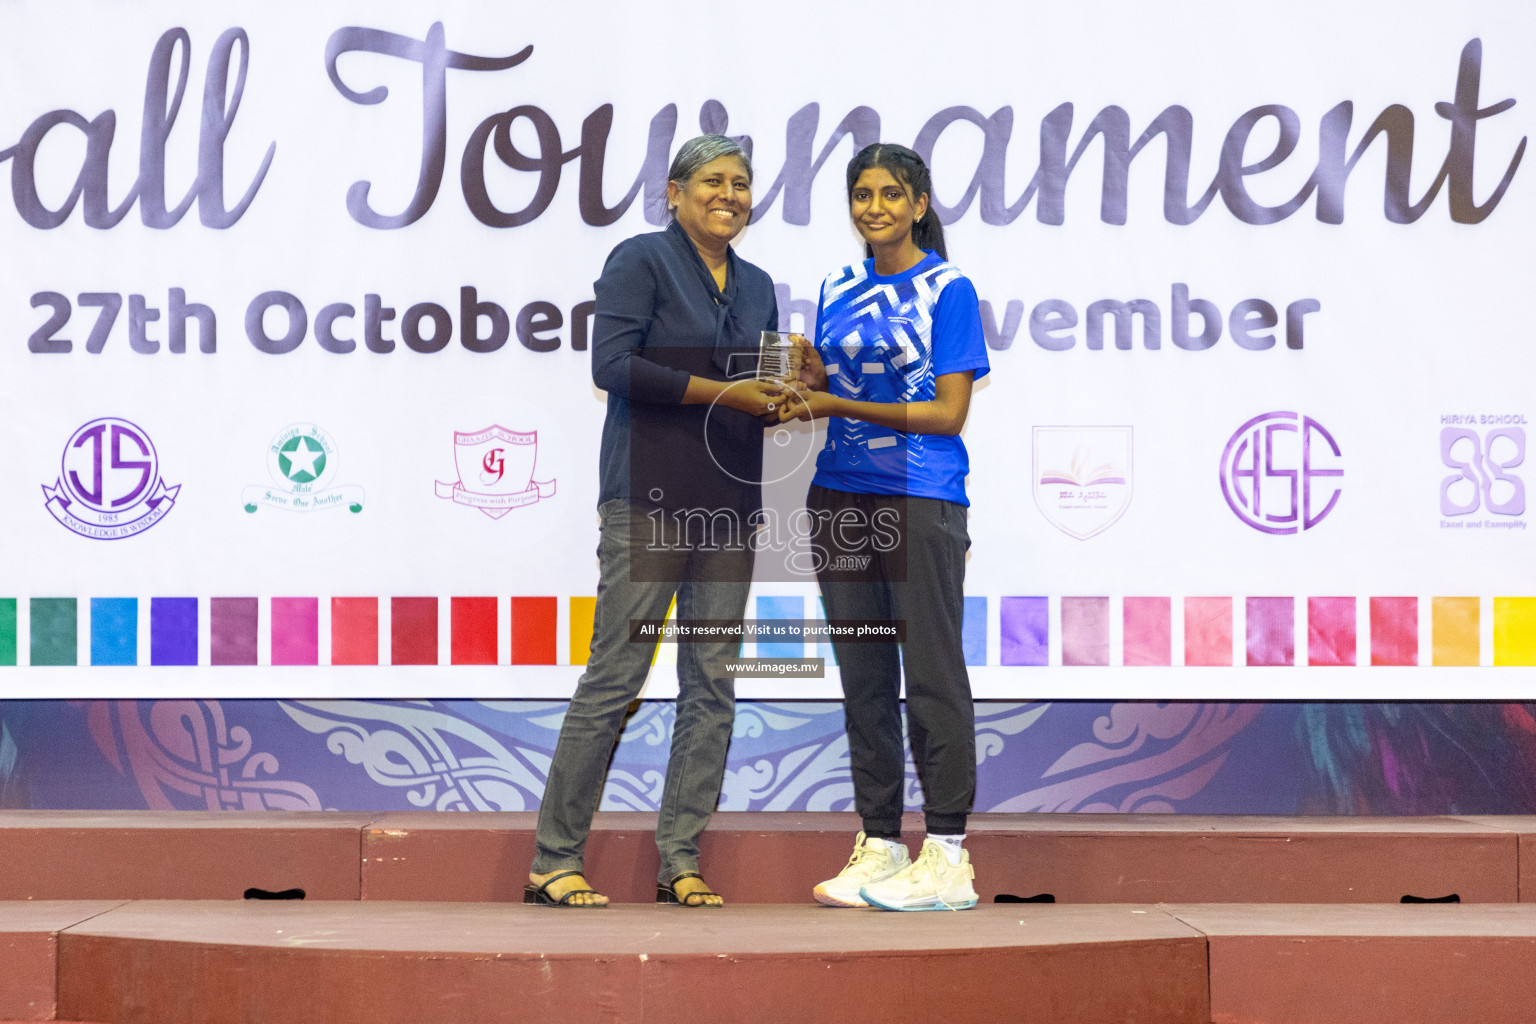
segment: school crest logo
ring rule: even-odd
[[[1526,418],[1524,414],[1442,415],[1439,451],[1444,466],[1457,472],[1443,477],[1439,486],[1441,528],[1525,530],[1526,490],[1523,475],[1512,471],[1525,465],[1527,447]],[[1498,518],[1461,520],[1481,511]]]
[[[455,432],[454,452],[458,478],[455,482],[435,482],[434,490],[438,497],[478,509],[492,518],[498,519],[510,511],[553,496],[556,490],[555,478],[544,481],[534,480],[537,458],[538,432],[519,433],[494,425],[473,433]]]
[[[76,430],[65,445],[59,478],[52,488],[42,485],[47,510],[59,523],[79,535],[93,539],[114,540],[136,535],[158,523],[173,507],[181,485],[167,486],[159,474],[158,456],[148,433],[134,424],[118,417],[93,419]]]
[[[1340,445],[1318,420],[1292,411],[1275,411],[1255,416],[1238,428],[1226,444],[1220,467],[1220,486],[1230,509],[1247,525],[1269,535],[1292,535],[1314,528],[1334,510],[1342,494],[1344,471]]]
[[[365,494],[361,487],[354,485],[332,486],[337,470],[337,451],[333,439],[317,425],[307,423],[288,426],[278,433],[267,446],[266,459],[272,485],[251,485],[243,489],[242,500],[246,512],[253,513],[264,507],[289,511],[308,512],[324,509],[345,508],[354,513],[362,512]]]
[[[1036,505],[1051,525],[1078,540],[1086,540],[1108,529],[1126,512],[1133,493],[1133,428],[1129,426],[1038,426],[1033,429],[1033,492]]]

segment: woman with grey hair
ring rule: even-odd
[[[736,141],[720,135],[704,135],[683,144],[668,171],[667,200],[673,217],[665,230],[629,238],[613,249],[596,284],[592,353],[593,380],[609,394],[600,455],[600,573],[589,661],[566,713],[541,804],[534,859],[523,901],[550,906],[596,908],[609,903],[583,877],[585,844],[618,733],[651,668],[655,635],[630,637],[632,621],[662,622],[675,596],[677,620],[741,621],[754,565],[749,524],[761,507],[762,418],[775,411],[782,389],[759,379],[731,380],[732,373],[752,366],[763,330],[777,330],[778,316],[771,277],[735,254],[730,244],[750,220],[752,171],[749,158]],[[723,905],[698,873],[698,840],[718,801],[734,714],[734,685],[724,661],[739,654],[739,637],[678,646],[676,720],[656,833],[660,861],[657,901],[697,908]]]

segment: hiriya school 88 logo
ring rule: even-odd
[[[1523,516],[1526,506],[1524,482],[1520,476],[1509,471],[1523,464],[1526,452],[1526,433],[1522,426],[1502,426],[1483,433],[1469,428],[1453,426],[1442,428],[1440,440],[1440,451],[1443,464],[1459,473],[1443,477],[1440,486],[1440,512],[1445,517],[1468,515],[1484,508],[1493,515],[1512,517]]]
[[[173,506],[181,485],[167,487],[159,475],[158,455],[148,434],[136,425],[120,418],[108,417],[90,421],[76,430],[64,447],[59,478],[54,487],[43,486],[47,509],[59,523],[82,536],[98,539],[118,539],[142,532],[163,518]]]

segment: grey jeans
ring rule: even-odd
[[[630,620],[663,620],[675,593],[678,619],[742,620],[754,562],[751,548],[710,550],[684,544],[633,550],[646,543],[656,511],[617,498],[601,505],[600,573],[589,662],[564,717],[540,809],[532,872],[583,869],[584,847],[627,707],[639,694],[651,666],[655,642],[630,642]],[[725,661],[740,654],[740,640],[679,644],[677,662],[679,685],[675,723],[656,835],[660,858],[659,881],[670,884],[679,874],[698,869],[698,841],[718,802],[734,717],[734,681],[725,671]],[[644,572],[636,572],[637,554],[645,564]]]

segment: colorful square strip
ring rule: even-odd
[[[1482,659],[1482,598],[1461,596],[1413,597],[1183,597],[1181,635],[1176,635],[1174,597],[1129,595],[1119,600],[1119,630],[1114,629],[1115,602],[1104,596],[1005,596],[996,600],[998,646],[990,650],[989,597],[966,597],[961,639],[967,665],[1046,666],[1053,663],[1051,645],[1058,642],[1061,666],[1171,666],[1180,647],[1184,666],[1477,666]],[[143,599],[128,597],[90,597],[85,655],[92,666],[257,665],[261,615],[268,615],[268,662],[273,665],[321,665],[322,612],[329,617],[329,665],[439,665],[490,665],[541,665],[586,664],[592,636],[595,597],[568,597],[562,639],[560,598],[549,596],[513,596],[504,608],[497,597],[448,597],[446,651],[440,633],[442,602],[438,597],[332,597],[276,597],[148,598],[148,630],[142,628]],[[18,598],[0,598],[0,665],[15,666],[24,640],[31,666],[78,665],[82,653],[78,598],[37,597],[26,600],[26,637],[21,636]],[[1491,601],[1493,665],[1536,666],[1536,597],[1493,597]],[[760,595],[751,613],[764,620],[815,620],[825,618],[820,600],[798,595]],[[757,657],[835,657],[829,643],[776,642],[756,644]],[[1430,650],[1420,649],[1420,613],[1430,615]],[[1242,600],[1243,637],[1234,637],[1236,601]],[[1298,603],[1305,600],[1305,630],[1297,631]],[[381,636],[381,601],[387,609],[387,636]],[[1118,662],[1111,657],[1117,632],[1121,650]]]
[[[1477,666],[1481,659],[1479,597],[1434,597],[1429,602],[1432,641],[1428,659],[1421,659],[1419,640],[1419,597],[1371,597],[1367,599],[1368,650],[1362,651],[1357,631],[1359,598],[1320,596],[1305,598],[1306,630],[1298,637],[1296,597],[1248,597],[1243,600],[1244,635],[1238,648],[1234,643],[1234,597],[1183,597],[1183,666],[1311,666],[1398,665]],[[1127,666],[1171,666],[1174,662],[1173,598],[1128,596],[1121,600],[1122,663]],[[1110,666],[1111,598],[1064,596],[1058,600],[1061,665]],[[1050,665],[1050,599],[1043,597],[1002,597],[1000,604],[1000,665]],[[1536,597],[1497,597],[1492,600],[1494,666],[1536,666]]]

